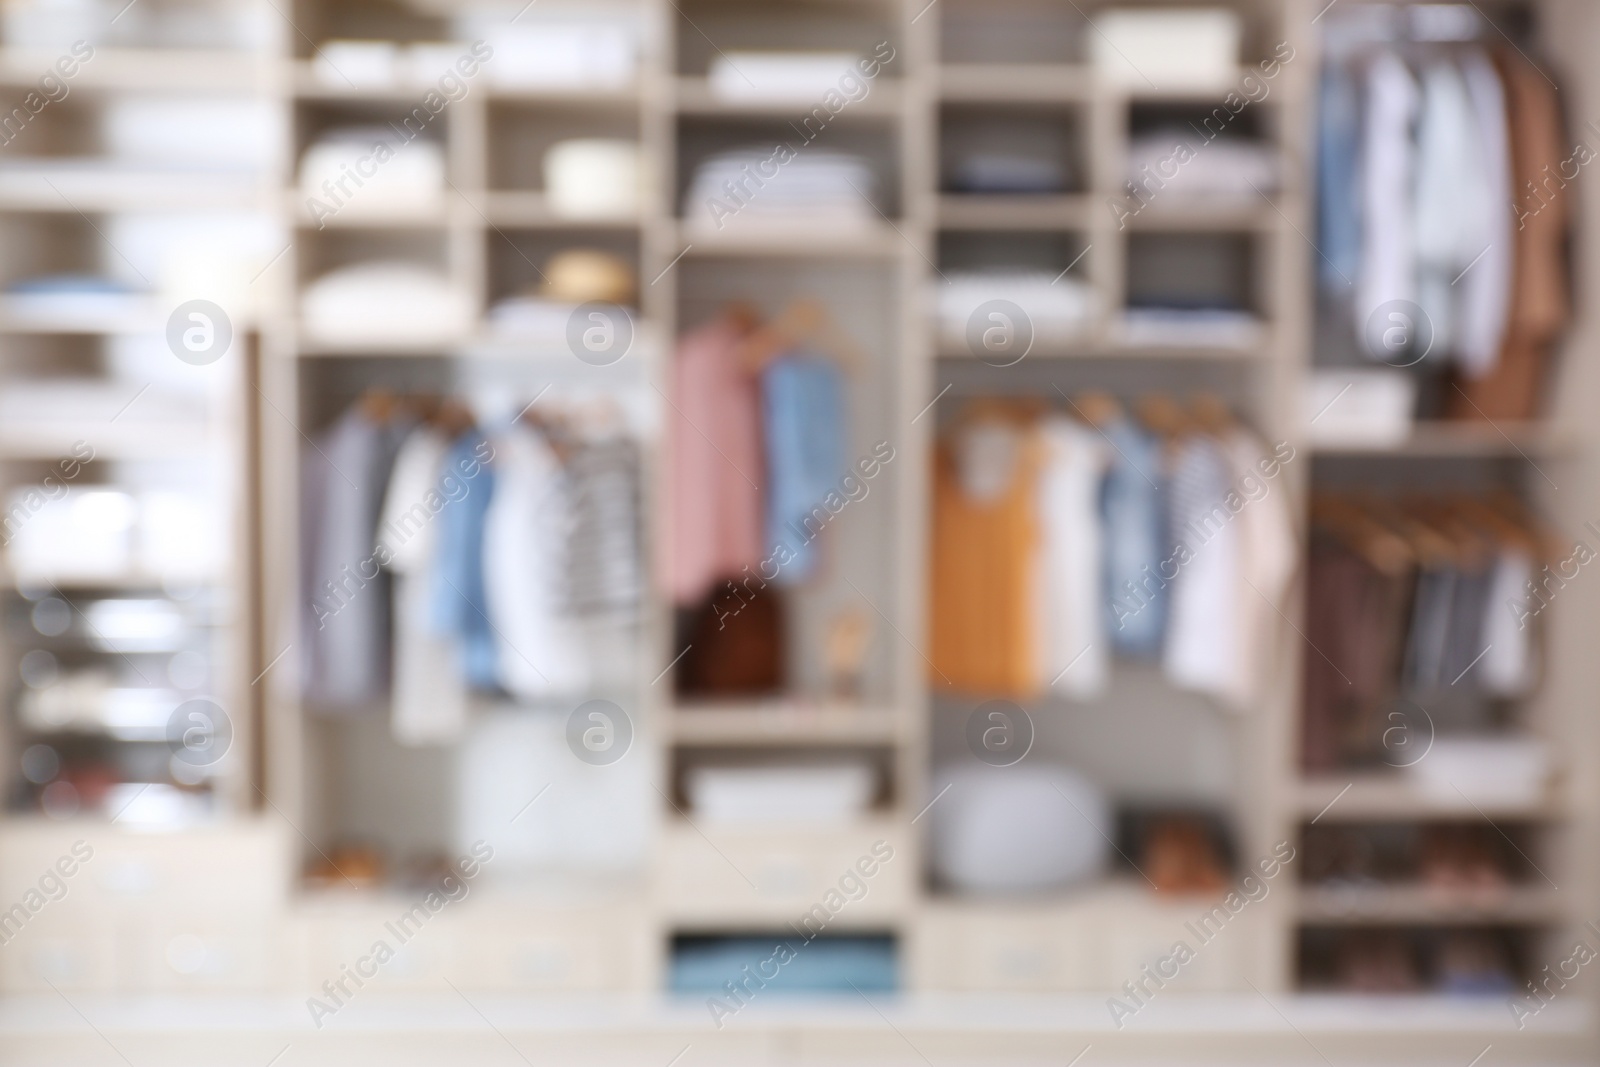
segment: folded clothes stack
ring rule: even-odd
[[[316,341],[327,343],[440,343],[460,338],[472,328],[471,298],[438,270],[417,263],[383,260],[358,263],[331,271],[312,282],[302,293],[302,310],[305,333]]]
[[[325,212],[361,216],[437,209],[442,202],[446,178],[443,145],[422,137],[406,143],[394,129],[383,126],[351,126],[328,129],[302,154],[299,171],[301,195],[322,205]]]
[[[855,76],[861,57],[847,52],[788,52],[737,51],[719,54],[712,62],[708,71],[708,85],[717,97],[735,100],[820,99],[829,92],[838,90],[841,79],[847,75]]]
[[[934,288],[934,297],[942,338],[949,344],[964,344],[974,315],[983,305],[996,300],[1006,300],[1020,307],[1027,316],[1036,339],[1059,340],[1074,337],[1088,328],[1096,311],[1095,293],[1088,284],[1068,276],[1054,276],[1046,272],[996,271],[948,274],[948,282]]]
[[[765,224],[835,225],[867,222],[873,218],[876,180],[870,165],[859,156],[827,151],[789,152],[787,158],[770,147],[758,146],[715,154],[698,165],[684,197],[683,214],[690,223],[720,227],[733,224],[731,216],[746,216]]]
[[[1147,182],[1157,186],[1156,196],[1248,198],[1277,191],[1280,181],[1277,153],[1272,145],[1260,141],[1226,138],[1205,140],[1180,127],[1153,131],[1130,139],[1125,180],[1137,187],[1148,188]]]

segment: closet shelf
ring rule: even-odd
[[[1210,198],[1163,196],[1158,193],[1146,208],[1125,218],[1127,229],[1137,232],[1274,233],[1282,223],[1278,210],[1293,218],[1299,208],[1290,202],[1290,195],[1281,193],[1269,198],[1252,194],[1245,197]]]
[[[952,101],[1015,103],[1038,102],[1086,102],[1092,94],[1094,80],[1091,69],[1081,64],[952,63],[937,68],[936,78],[941,98]]]
[[[1312,451],[1319,455],[1437,458],[1482,458],[1561,455],[1569,452],[1577,445],[1571,434],[1546,424],[1535,422],[1491,422],[1432,420],[1415,423],[1406,440],[1396,443],[1311,443]]]
[[[1083,194],[1034,196],[1012,195],[947,194],[939,196],[937,208],[938,225],[945,229],[974,230],[1025,230],[1082,229],[1089,226],[1095,197]]]
[[[1225,85],[1200,88],[1194,87],[1163,87],[1160,83],[1141,80],[1123,90],[1109,86],[1100,86],[1108,95],[1135,101],[1193,103],[1220,106],[1229,93],[1237,93],[1236,87],[1246,75],[1259,73],[1255,65],[1240,65],[1228,78]],[[1273,93],[1263,98],[1259,103],[1263,104],[1280,99],[1281,94]]]
[[[224,91],[260,91],[272,85],[279,76],[280,64],[253,52],[221,49],[136,49],[96,46],[91,60],[79,66],[70,83],[72,90],[172,89],[187,92]],[[0,47],[0,86],[11,88],[35,88],[42,73],[51,68],[62,54],[60,50]]]
[[[1266,358],[1268,354],[1263,346],[1149,346],[1120,343],[1101,334],[1086,332],[1079,341],[1037,341],[1025,358],[1046,360],[1163,361],[1240,361]],[[938,358],[976,362],[976,358],[963,342],[940,339],[936,353]]]
[[[885,222],[873,221],[854,225],[804,225],[784,226],[730,225],[721,231],[707,225],[679,224],[679,247],[694,256],[718,255],[793,258],[818,257],[887,259],[897,256],[908,240]]]
[[[126,426],[98,423],[45,428],[11,426],[7,432],[0,432],[0,461],[51,461],[71,455],[75,445],[87,442],[93,447],[96,458],[101,460],[152,459],[195,460],[208,446],[220,443],[222,437],[199,426],[193,429],[168,425],[132,424]]]
[[[1508,803],[1465,798],[1458,794],[1444,795],[1424,791],[1402,774],[1384,774],[1365,771],[1347,775],[1333,775],[1301,780],[1296,785],[1297,807],[1304,819],[1327,823],[1362,821],[1377,822],[1411,821],[1434,818],[1472,818],[1551,819],[1559,816],[1561,807],[1555,787],[1547,790],[1545,796],[1532,803]]]
[[[1517,923],[1528,924],[1560,921],[1563,911],[1563,895],[1545,886],[1504,887],[1498,890],[1455,890],[1418,885],[1350,888],[1303,887],[1298,891],[1297,909],[1301,922],[1335,925],[1427,924],[1436,925]]]
[[[224,177],[181,173],[157,176],[155,181],[130,184],[130,175],[110,172],[87,183],[77,176],[68,188],[52,188],[48,181],[28,182],[29,175],[13,173],[0,187],[0,213],[111,214],[247,210],[261,203],[261,191]],[[150,177],[138,174],[133,181]]]
[[[836,744],[888,744],[898,737],[898,724],[893,708],[834,704],[809,705],[783,701],[745,703],[689,704],[676,706],[670,717],[672,739],[681,744],[722,745],[755,745],[817,742]]]
[[[509,191],[492,191],[481,197],[476,194],[469,194],[473,202],[481,203],[484,215],[491,225],[524,228],[579,230],[626,230],[638,228],[642,223],[641,216],[634,215],[594,218],[576,218],[553,213],[543,192],[531,190],[513,190]]]
[[[676,109],[680,114],[714,116],[766,116],[789,120],[797,127],[815,109],[822,106],[821,93],[814,99],[807,97],[744,100],[721,97],[713,92],[705,78],[679,77],[674,80]],[[871,83],[870,91],[861,99],[849,102],[828,121],[870,118],[895,118],[901,114],[904,95],[894,78],[880,76]]]
[[[73,319],[13,318],[0,314],[0,335],[75,335],[79,336],[130,335],[160,333],[166,324],[153,311],[147,314],[119,316],[115,318]]]
[[[439,228],[458,220],[465,223],[481,222],[480,217],[464,205],[443,202],[432,208],[393,210],[379,210],[368,207],[353,211],[341,211],[318,218],[313,212],[305,191],[291,189],[284,192],[284,198],[299,229],[396,230]]]

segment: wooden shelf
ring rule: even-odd
[[[644,221],[639,215],[595,218],[577,218],[556,213],[550,209],[546,196],[541,191],[491,191],[483,197],[483,215],[495,226],[535,229],[599,230],[627,230],[638,229]]]
[[[679,251],[689,247],[692,256],[717,255],[792,258],[865,258],[880,259],[898,256],[906,246],[906,239],[887,223],[875,220],[846,226],[802,224],[764,226],[736,221],[720,231],[708,226],[679,224]]]
[[[1559,813],[1555,790],[1533,803],[1508,803],[1465,798],[1458,794],[1448,796],[1423,790],[1402,773],[1386,774],[1363,772],[1358,774],[1302,779],[1296,786],[1296,808],[1305,819],[1318,822],[1387,821],[1411,821],[1436,818],[1482,817],[1520,819],[1544,819],[1557,817]]]
[[[1088,227],[1095,198],[1088,194],[1038,195],[943,194],[939,196],[937,206],[938,226],[948,230],[1081,230]]]
[[[187,92],[228,91],[263,91],[273,86],[280,77],[281,65],[276,59],[243,50],[209,49],[153,49],[95,46],[92,59],[81,63],[69,83],[71,90],[179,90]],[[53,67],[64,51],[59,49],[0,48],[0,86],[13,89],[35,89],[42,74]]]
[[[1557,456],[1571,452],[1577,444],[1571,434],[1543,423],[1454,421],[1434,420],[1415,423],[1408,437],[1402,442],[1367,444],[1361,443],[1311,442],[1312,451],[1317,455],[1437,458],[1480,458]]]
[[[790,121],[798,128],[813,108],[822,108],[822,94],[789,98],[755,99],[729,98],[717,95],[704,78],[680,76],[673,81],[674,100],[677,112],[684,115],[768,117]],[[864,98],[849,102],[829,119],[829,124],[839,121],[898,118],[902,112],[903,93],[895,78],[881,76],[872,82],[870,90]]]
[[[833,744],[889,744],[896,740],[900,733],[893,708],[823,704],[807,705],[782,702],[678,705],[669,714],[671,738],[678,744],[735,746],[740,745]]]
[[[1303,887],[1297,891],[1297,913],[1302,922],[1330,925],[1390,925],[1534,924],[1559,922],[1562,917],[1565,903],[1561,894],[1547,886],[1515,886],[1467,891],[1419,885],[1335,888]]]
[[[1093,95],[1094,81],[1092,70],[1081,64],[1024,64],[946,63],[937,68],[935,77],[939,95],[944,101],[986,103],[1085,103]]]

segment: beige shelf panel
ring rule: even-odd
[[[1301,922],[1335,925],[1417,924],[1422,925],[1490,924],[1494,923],[1531,924],[1560,922],[1567,902],[1561,894],[1547,886],[1507,887],[1496,889],[1461,890],[1418,885],[1350,888],[1301,888],[1297,895],[1297,911]]]
[[[939,96],[946,101],[989,103],[1075,103],[1088,101],[1095,91],[1092,70],[1082,64],[1035,64],[947,63],[937,68],[935,78]]]
[[[792,121],[798,127],[814,108],[822,107],[822,96],[762,99],[739,99],[720,96],[714,92],[705,78],[677,77],[673,83],[676,110],[681,114],[711,116],[761,116]],[[897,119],[902,115],[904,94],[895,78],[879,77],[873,82],[867,95],[858,100],[850,101],[838,112],[832,114],[829,123],[870,118]]]
[[[1518,422],[1480,422],[1435,420],[1415,423],[1407,440],[1396,444],[1361,444],[1313,443],[1312,450],[1319,455],[1344,456],[1374,455],[1386,456],[1489,458],[1531,456],[1562,456],[1573,452],[1578,446],[1572,435],[1545,424]]]
[[[676,743],[707,745],[775,745],[798,744],[891,743],[901,735],[893,708],[828,704],[812,705],[775,701],[754,703],[680,705],[670,711],[671,735]]]
[[[1552,787],[1544,798],[1530,804],[1470,800],[1457,794],[1448,796],[1423,790],[1401,774],[1385,775],[1365,774],[1304,779],[1297,783],[1297,809],[1303,817],[1316,822],[1403,821],[1431,818],[1480,817],[1526,819],[1546,819],[1559,817],[1558,792]]]
[[[1088,227],[1097,198],[1087,195],[1010,196],[967,194],[944,194],[937,199],[938,225],[946,230],[1080,230]]]

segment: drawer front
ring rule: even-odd
[[[242,916],[233,914],[208,916],[188,915],[171,919],[125,923],[122,929],[119,986],[140,991],[257,991],[276,987],[282,971],[277,952],[282,940],[273,933],[280,917],[266,913],[253,922]]]
[[[921,988],[955,991],[1059,992],[1097,989],[1103,951],[1099,928],[1069,908],[1016,915],[933,911],[920,921],[915,936],[916,980]]]
[[[452,981],[462,988],[490,991],[579,991],[642,990],[649,984],[642,950],[652,932],[640,915],[628,916],[613,910],[570,910],[537,917],[495,921],[475,917],[465,924],[460,942],[461,952],[452,965]]]
[[[724,921],[730,918],[759,922],[798,923],[818,905],[829,911],[825,925],[861,925],[902,919],[912,896],[913,862],[910,851],[887,844],[895,837],[904,842],[909,835],[891,834],[887,825],[868,825],[825,830],[727,831],[708,827],[705,838],[692,827],[671,826],[663,843],[661,886],[669,918],[682,921]]]
[[[116,985],[116,929],[109,921],[90,919],[63,920],[60,916],[41,912],[0,945],[0,988],[9,993],[52,993],[52,985],[63,992],[108,992]]]

